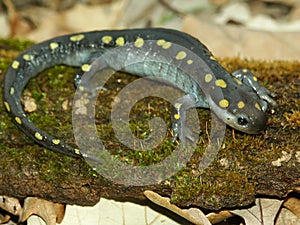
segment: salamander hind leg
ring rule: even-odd
[[[172,129],[174,133],[174,136],[172,140],[173,142],[177,140],[178,139],[180,140],[183,146],[186,146],[186,139],[188,139],[191,141],[195,141],[195,136],[196,138],[195,132],[194,132],[188,127],[187,122],[187,110],[191,108],[195,108],[196,106],[195,96],[191,94],[188,94],[176,100],[173,104],[171,118],[172,116]]]

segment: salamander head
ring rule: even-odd
[[[224,99],[219,101],[218,105],[214,102],[209,102],[212,110],[220,119],[230,126],[240,131],[250,134],[256,134],[261,132],[265,129],[267,120],[265,112],[262,111],[262,100],[258,98],[254,98],[251,95],[251,98],[241,98],[244,100],[238,100],[238,98],[231,98],[230,100]],[[234,97],[240,97],[239,95]]]
[[[246,107],[246,106],[242,109],[235,109],[231,111],[227,109],[226,119],[226,123],[236,129],[246,133],[252,134],[256,134],[261,132],[265,129],[266,125],[267,118],[265,113],[259,110],[255,107]]]

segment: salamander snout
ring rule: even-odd
[[[265,114],[266,113],[257,113],[248,115],[243,113],[238,113],[240,114],[236,114],[235,118],[232,125],[236,129],[246,133],[252,134],[256,134],[261,132],[265,129],[266,125],[267,118]]]

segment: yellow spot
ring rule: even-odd
[[[51,42],[53,43],[50,43],[50,49],[52,50],[56,49],[59,45],[59,44],[55,42]]]
[[[15,117],[15,121],[19,124],[21,125],[22,124],[22,120],[18,117]]]
[[[79,87],[78,87],[80,91],[84,91],[85,88],[83,87],[85,86],[79,85]]]
[[[258,104],[260,103],[256,103],[255,105],[255,109],[256,108],[260,111],[262,111],[262,109],[260,105]]]
[[[161,39],[156,42],[158,46],[162,46],[167,42],[163,39]]]
[[[179,110],[182,104],[180,103],[175,103],[174,106],[177,110]]]
[[[74,42],[77,41],[82,41],[80,40],[84,39],[85,35],[84,37],[84,34],[80,34],[76,35],[72,36],[71,35],[70,40]]]
[[[124,37],[118,37],[116,40],[116,45],[119,46],[123,46],[125,44],[125,40]]]
[[[216,86],[218,86],[222,88],[226,88],[227,86],[226,82],[222,79],[219,79],[215,81]]]
[[[102,38],[102,42],[105,44],[109,44],[112,40],[113,39],[112,36],[110,36],[106,35],[108,36],[103,36]]]
[[[28,54],[24,54],[26,55],[23,55],[23,59],[27,61],[30,61],[34,59],[34,56]]]
[[[89,64],[85,64],[81,66],[81,70],[85,72],[88,72],[90,70],[91,66]]]
[[[242,69],[243,74],[244,73],[247,73],[248,71],[248,69]]]
[[[189,64],[189,65],[193,63],[193,60],[189,60],[188,59],[187,64]]]
[[[176,58],[177,60],[181,60],[185,58],[186,58],[187,54],[185,53],[187,52],[181,51],[177,53]]]
[[[234,77],[234,79],[240,86],[242,83],[242,81]]]
[[[81,155],[81,154],[80,150],[75,148],[74,151],[75,154],[80,155]]]
[[[5,101],[4,104],[5,107],[8,112],[12,111],[10,109],[10,104],[9,106],[8,102]]]
[[[163,49],[169,49],[172,45],[172,43],[170,42],[165,42],[162,46]]]
[[[174,114],[174,118],[177,120],[181,119],[180,118],[180,115],[178,114]]]
[[[211,55],[210,58],[212,60],[216,61],[216,58],[215,57]]]
[[[253,76],[253,79],[256,83],[258,81],[257,77]]]
[[[42,140],[43,138],[43,137],[39,132],[35,132],[35,135],[34,135],[37,140]]]
[[[138,37],[134,43],[134,46],[138,48],[142,47],[144,44],[144,39],[140,37],[139,38]]]
[[[52,142],[53,144],[58,145],[60,142],[60,140],[58,139],[53,139]]]
[[[10,90],[10,95],[13,95],[15,91],[14,87],[11,87]]]
[[[225,108],[229,106],[229,104],[228,100],[224,99],[223,98],[220,102],[219,100],[219,106],[223,108]]]
[[[12,68],[14,69],[18,69],[18,68],[20,64],[18,61],[14,60],[12,63]]]
[[[205,82],[208,83],[212,80],[213,76],[210,74],[206,74],[205,77]]]
[[[237,105],[239,109],[240,109],[244,108],[245,104],[243,101],[239,101]]]
[[[89,157],[87,156],[89,155],[79,152],[80,154],[79,155],[83,156],[85,158]],[[94,170],[95,170],[95,168],[91,168]]]

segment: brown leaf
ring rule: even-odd
[[[255,202],[255,206],[252,207],[247,209],[237,210],[232,210],[231,213],[241,216],[245,221],[246,225],[273,225],[275,221],[275,219],[281,207],[283,200],[271,199],[257,198]]]
[[[0,220],[0,224],[8,223],[11,217],[11,216],[7,214],[2,216],[1,214]]]
[[[11,36],[14,37],[18,34],[21,35],[27,33],[32,30],[30,25],[29,24],[15,9],[13,2],[10,0],[3,0],[3,2],[5,5],[8,11],[10,26]]]
[[[288,209],[294,214],[300,218],[300,199],[299,199],[293,197],[291,198],[290,198],[286,201],[284,202],[284,206]]]
[[[0,196],[0,208],[1,208],[10,213],[14,215],[20,215],[22,208],[20,204],[18,199],[16,198],[6,196],[2,195],[4,196]]]
[[[230,211],[224,210],[222,211],[221,211],[214,213],[210,213],[206,215],[206,216],[211,223],[214,224],[221,222],[225,220],[234,216],[234,215],[229,212]]]
[[[65,210],[65,206],[62,204],[50,202],[45,200],[34,197],[29,197],[25,199],[24,204],[23,212],[21,216],[20,221],[23,222],[29,218],[30,216],[34,214],[40,217],[44,220],[47,225],[56,225],[56,223],[61,223],[63,219]]]
[[[156,204],[168,209],[173,212],[177,214],[191,222],[197,225],[211,225],[210,221],[207,219],[203,212],[196,208],[192,208],[184,210],[181,209],[175,205],[170,203],[170,199],[165,197],[163,197],[156,193],[152,191],[145,191],[144,193],[147,198]]]
[[[300,32],[280,32],[258,31],[247,27],[224,25],[219,25],[201,20],[193,16],[187,15],[183,20],[183,31],[192,35],[202,41],[212,52],[216,57],[231,57],[238,56],[242,58],[252,58],[266,60],[297,60],[300,56],[300,44],[296,45],[296,40],[299,40],[300,36]]]

